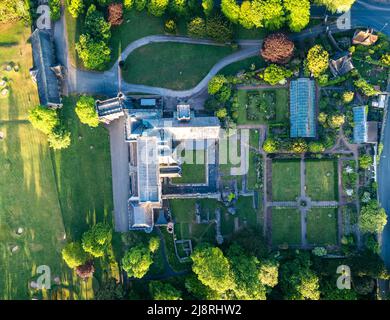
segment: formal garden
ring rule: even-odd
[[[301,214],[299,210],[295,208],[288,209],[284,208],[272,208],[272,245],[283,245],[287,244],[301,246]]]
[[[239,104],[237,122],[238,125],[253,124],[264,124],[287,123],[288,121],[289,108],[288,99],[288,88],[282,88],[280,89],[269,89],[247,90],[238,90],[237,94]]]

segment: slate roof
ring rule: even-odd
[[[367,117],[366,106],[361,106],[357,107],[354,107],[353,110],[354,132],[353,131],[354,141],[356,143],[366,143],[368,138],[367,129]]]
[[[55,60],[54,47],[49,31],[45,30],[35,29],[31,36],[31,40],[33,59],[33,67],[30,71],[31,74],[38,87],[38,93],[41,105],[55,107],[62,107],[58,79],[56,75],[56,71],[58,67]]]
[[[341,76],[342,76],[354,69],[351,56],[348,52],[338,54],[331,59],[329,61],[329,66],[332,73],[334,77]]]
[[[315,81],[308,78],[298,78],[300,79],[290,81],[290,136],[294,138],[299,137],[316,137],[315,104],[316,99],[315,96]]]

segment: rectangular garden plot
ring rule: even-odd
[[[306,162],[306,192],[309,197],[314,201],[333,201],[338,199],[337,180],[337,162],[334,160],[310,160]]]
[[[290,245],[301,245],[301,217],[300,212],[296,209],[282,209],[272,208],[272,244],[275,245],[289,244]]]
[[[295,201],[300,194],[300,164],[299,160],[276,160],[272,162],[272,201]]]
[[[331,208],[312,208],[307,214],[307,236],[308,244],[325,246],[328,245],[337,245],[337,209]]]

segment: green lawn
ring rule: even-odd
[[[301,244],[301,217],[300,212],[296,209],[278,209],[274,208],[272,211],[272,245],[279,245],[286,243],[292,245],[297,245]]]
[[[257,152],[255,151],[259,149],[259,131],[255,129],[251,129],[249,133],[250,133],[250,138],[249,142],[250,146],[249,159],[249,166],[247,176],[247,186],[248,190],[253,190],[258,182],[256,167],[258,161],[262,161],[261,155]]]
[[[123,76],[125,81],[132,83],[161,87],[179,90],[189,89],[197,85],[207,74],[214,65],[222,58],[232,53],[231,47],[205,45],[174,43],[154,43],[138,48],[127,57],[123,70]]]
[[[299,160],[273,160],[272,163],[272,201],[295,201],[300,194],[300,164]]]
[[[258,124],[281,123],[287,122],[289,109],[288,98],[288,88],[280,88],[276,89],[243,90],[238,90],[238,98],[239,106],[237,123],[238,125],[253,124]],[[274,113],[274,116],[268,119],[267,121],[265,112],[259,109],[260,104]],[[252,100],[249,100],[249,95],[253,96]]]
[[[219,147],[219,170],[221,175],[221,179],[225,181],[229,181],[232,179],[240,179],[242,176],[231,176],[231,168],[240,168],[241,143],[240,139],[237,138],[237,136],[232,136],[231,138],[221,141]]]
[[[238,198],[236,205],[237,212],[237,216],[240,218],[240,222],[243,223],[246,221],[247,225],[253,227],[258,227],[257,218],[257,214],[256,209],[253,208],[253,197],[251,196],[242,196]]]
[[[312,208],[307,215],[307,238],[309,244],[318,245],[333,245],[337,244],[337,209],[329,208]]]
[[[202,183],[206,183],[206,164],[205,164],[207,153],[205,150],[186,150],[186,157],[183,161],[181,166],[182,172],[182,177],[178,178],[172,178],[172,183],[179,184]]]
[[[0,99],[0,130],[5,136],[4,140],[0,140],[0,268],[0,300],[7,299],[30,299],[34,293],[29,290],[29,282],[35,278],[37,265],[47,265],[51,268],[52,276],[59,276],[63,279],[70,278],[71,274],[60,258],[60,252],[64,244],[63,239],[65,231],[61,214],[49,150],[46,137],[31,126],[27,120],[27,111],[38,104],[37,91],[29,76],[29,69],[31,65],[31,46],[26,42],[31,32],[21,23],[0,25],[0,65],[13,61],[21,66],[19,72],[10,72],[0,71],[1,77],[6,77],[10,80],[9,84],[10,92],[9,97]],[[16,234],[17,228],[24,228],[21,235]],[[11,253],[12,248],[17,251]]]
[[[246,59],[235,62],[231,64],[230,64],[219,71],[219,73],[226,75],[235,75],[239,72],[244,71],[249,71],[253,63],[257,69],[261,68],[261,67],[265,66],[265,62],[260,56],[256,56],[254,57],[246,58]]]
[[[330,201],[338,199],[337,184],[337,162],[333,160],[306,160],[306,181],[307,193],[312,200],[319,201]]]

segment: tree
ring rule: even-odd
[[[153,300],[181,300],[181,292],[171,285],[171,284],[158,281],[151,281],[149,284],[149,290]]]
[[[230,86],[225,84],[222,87],[216,95],[216,97],[218,101],[224,103],[228,101],[231,95],[231,90]]]
[[[294,50],[294,43],[290,40],[288,38],[285,34],[281,33],[276,33],[270,35],[266,37],[263,43],[262,48],[260,53],[263,58],[267,61],[280,64],[285,64],[292,58]]]
[[[22,0],[0,0],[0,23],[6,23],[19,20],[23,20],[27,22],[31,22],[30,11],[30,1]]]
[[[258,12],[259,16],[262,20],[262,25],[267,28],[271,30],[275,30],[280,29],[283,25],[285,21],[284,13],[284,9],[282,4],[282,0],[253,0],[253,4],[252,6],[254,11]]]
[[[187,5],[186,0],[171,0],[170,3],[170,7],[173,12],[178,16],[183,16],[187,13],[188,9]]]
[[[206,37],[206,23],[204,19],[200,17],[196,17],[189,22],[187,26],[187,31],[189,36],[195,38],[202,38]]]
[[[266,260],[261,263],[260,269],[258,273],[258,277],[260,281],[263,285],[268,287],[271,288],[275,287],[278,283],[279,268],[279,264],[277,261],[271,260]]]
[[[238,4],[237,4],[235,0],[222,0],[221,3],[221,10],[222,12],[228,19],[229,20],[234,23],[237,23],[240,17],[240,8]]]
[[[62,250],[62,257],[63,259],[69,267],[73,269],[82,265],[86,263],[88,259],[88,255],[87,254],[83,249],[80,243],[78,242],[71,242],[66,245]]]
[[[208,84],[208,93],[212,95],[214,95],[218,93],[221,89],[227,82],[227,80],[225,76],[223,75],[217,75],[212,78],[211,79]]]
[[[310,0],[284,0],[284,6],[287,11],[287,20],[290,30],[295,32],[299,32],[305,28],[308,24],[310,19]]]
[[[134,2],[136,1],[132,0],[124,0],[124,7],[126,11],[130,11],[134,5]]]
[[[212,13],[214,4],[214,0],[202,0],[202,8],[204,12],[205,15],[208,16]]]
[[[83,62],[85,68],[93,70],[103,70],[107,64],[110,60],[111,50],[104,41],[94,41],[88,34],[84,34],[80,36],[79,41],[76,45],[76,50],[79,56]]]
[[[378,94],[378,91],[370,84],[364,79],[362,78],[358,79],[353,82],[355,87],[361,91],[362,93],[368,97],[373,96]]]
[[[337,129],[341,127],[342,127],[343,123],[344,125],[345,120],[345,116],[340,114],[334,114],[328,118],[328,123],[329,127],[333,129]]]
[[[315,141],[313,141],[308,144],[309,152],[314,153],[320,153],[324,151],[325,151],[325,145],[324,147],[323,143]]]
[[[92,277],[95,270],[91,260],[88,262],[82,265],[76,267],[76,272],[78,276],[84,280],[88,280],[87,279]]]
[[[57,126],[59,127],[54,128],[52,132],[48,134],[48,139],[49,145],[51,148],[59,150],[60,149],[65,149],[69,147],[71,143],[71,133],[67,130],[61,126]]]
[[[216,112],[216,116],[220,119],[225,119],[228,115],[228,113],[226,108],[222,108],[220,109]]]
[[[327,70],[328,66],[329,54],[321,45],[314,45],[309,51],[307,55],[307,67],[313,75],[313,76],[317,78],[318,77]]]
[[[123,4],[121,3],[113,3],[109,5],[108,10],[108,21],[111,25],[112,26],[118,26],[122,24],[123,22]]]
[[[33,126],[35,128],[41,131],[46,134],[48,134],[52,132],[55,127],[59,125],[59,120],[58,115],[56,110],[50,109],[46,107],[42,106],[39,105],[29,111],[29,114],[28,119]]]
[[[141,278],[146,275],[149,270],[150,266],[154,263],[149,248],[143,245],[139,245],[132,248],[126,253],[122,259],[122,267],[127,273],[129,277]]]
[[[318,118],[319,123],[323,126],[326,127],[327,127],[328,119],[328,115],[324,112],[320,112]]]
[[[78,18],[84,11],[84,1],[82,0],[68,0],[68,10],[72,17],[74,18]]]
[[[353,101],[354,97],[354,92],[352,91],[345,91],[342,96],[342,98],[343,102],[347,104]]]
[[[319,278],[310,268],[311,264],[309,255],[300,252],[293,260],[290,260],[281,265],[280,272],[281,273],[280,280],[280,286],[285,298],[289,300],[319,300],[320,296],[319,285]]]
[[[359,167],[364,170],[367,170],[371,165],[372,167],[373,161],[372,156],[368,155],[369,154],[365,154],[359,157]]]
[[[110,226],[104,223],[97,223],[89,230],[84,233],[82,237],[82,245],[84,250],[88,253],[95,257],[102,257],[111,243],[112,237],[112,231]]]
[[[341,290],[337,287],[336,283],[336,279],[331,278],[333,280],[324,282],[321,286],[321,293],[322,299],[327,300],[358,300],[358,296],[355,290],[353,289],[348,290],[348,289]]]
[[[216,16],[209,17],[207,18],[206,23],[206,31],[207,37],[217,42],[219,42],[223,43],[231,41],[233,34],[232,25],[221,16],[219,15],[214,15]]]
[[[350,10],[351,7],[355,0],[315,0],[315,3],[326,6],[331,12],[335,13],[336,11],[339,12],[345,12],[349,10]]]
[[[137,11],[141,11],[145,8],[147,4],[147,0],[134,0],[135,2],[135,7]]]
[[[388,66],[390,66],[390,53],[385,53],[387,54],[383,54],[380,59],[380,61],[383,65]]]
[[[272,85],[281,84],[285,82],[287,78],[291,77],[293,73],[289,70],[281,66],[279,66],[275,64],[270,64],[264,71],[264,80],[270,84]]]
[[[384,209],[380,207],[377,200],[371,200],[369,203],[362,207],[360,214],[359,222],[359,226],[362,232],[374,233],[378,233],[382,232],[387,222],[387,217],[386,213]]]
[[[50,13],[50,17],[52,21],[56,21],[60,19],[61,15],[61,1],[59,0],[51,0],[49,1]]]
[[[122,285],[117,283],[117,281],[113,278],[110,279],[106,281],[105,280],[101,286],[100,286],[95,295],[95,299],[98,300],[120,300],[124,299],[125,295],[124,289],[123,289]]]
[[[259,267],[260,267],[258,259],[254,256],[245,254],[242,248],[238,244],[233,244],[228,251],[228,256],[232,269],[235,286],[232,288],[237,299],[244,300],[266,300],[266,290],[264,286],[260,281],[259,277],[257,276],[259,272]]]
[[[233,275],[229,261],[223,254],[219,248],[207,246],[197,246],[190,257],[193,263],[192,268],[193,272],[198,276],[198,278],[202,283],[218,293],[223,293],[230,289],[232,289],[234,285]]]
[[[149,241],[149,249],[151,253],[155,253],[159,248],[160,244],[160,239],[157,237],[152,237]]]
[[[256,24],[255,24],[258,18],[258,13],[254,8],[251,1],[247,0],[246,0],[241,3],[240,12],[239,23],[245,28],[249,29],[253,28]]]
[[[267,153],[273,153],[277,152],[279,148],[279,144],[278,141],[270,137],[269,137],[264,141],[263,146],[263,150]]]
[[[302,153],[307,152],[308,147],[306,141],[302,139],[297,139],[292,142],[290,151],[294,153]]]
[[[95,108],[95,101],[93,97],[89,96],[81,96],[77,102],[76,106],[75,111],[80,120],[80,122],[88,125],[91,127],[97,127],[99,124],[99,120],[98,115]]]
[[[96,6],[92,4],[88,9],[85,19],[84,27],[86,33],[95,41],[103,41],[107,42],[110,39],[111,35],[110,27],[110,23],[106,22],[102,13],[96,9]]]
[[[158,17],[162,16],[165,12],[168,6],[169,2],[169,0],[150,0],[148,4],[148,12],[153,15],[157,17]]]
[[[217,300],[222,298],[221,294],[213,290],[209,287],[205,285],[201,282],[199,280],[194,274],[190,274],[185,280],[185,287],[190,294],[195,298],[201,300]]]

